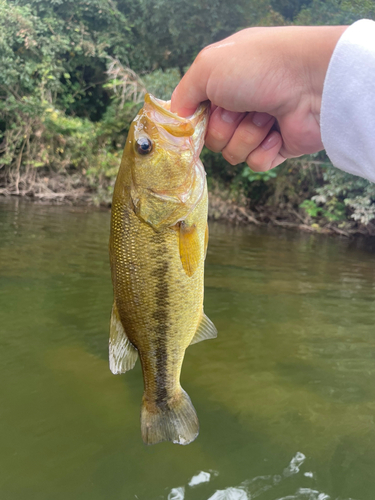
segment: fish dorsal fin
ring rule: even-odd
[[[195,224],[190,226],[183,221],[181,221],[179,225],[179,249],[181,261],[183,267],[187,275],[190,277],[194,274],[199,265],[201,255],[199,238],[197,230]]]
[[[201,341],[208,339],[216,338],[218,333],[215,326],[209,318],[205,315],[202,310],[202,316],[196,332],[190,344],[192,345]]]
[[[138,350],[130,343],[120,319],[116,304],[114,303],[113,305],[110,323],[109,355],[109,361],[110,369],[113,374],[117,374],[124,373],[134,367],[138,356]]]

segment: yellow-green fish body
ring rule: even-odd
[[[144,106],[131,125],[114,191],[111,224],[110,251],[114,299],[111,321],[110,342],[110,366],[113,373],[123,373],[133,367],[139,354],[143,370],[144,392],[141,414],[142,439],[149,445],[166,440],[185,445],[197,438],[199,427],[197,416],[189,397],[180,385],[180,373],[186,348],[192,343],[217,336],[213,323],[203,314],[203,288],[204,262],[208,240],[207,217],[207,188],[204,170],[199,158],[208,118],[208,106],[202,105],[190,119],[181,118],[169,111],[169,103],[147,95]]]

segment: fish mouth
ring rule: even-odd
[[[197,132],[197,126],[205,131],[208,120],[209,114],[209,101],[200,104],[194,114],[188,117],[184,118],[170,111],[171,101],[164,101],[155,97],[151,94],[145,94],[145,110],[150,117],[157,125],[162,127],[170,134],[175,137],[192,136]]]

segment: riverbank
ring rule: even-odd
[[[233,225],[275,226],[305,232],[332,235],[337,235],[348,238],[358,236],[375,236],[375,225],[371,222],[365,225],[355,221],[328,221],[323,217],[311,217],[303,208],[288,206],[284,207],[261,204],[255,205],[245,197],[231,196],[229,189],[221,189],[216,185],[210,187],[209,210],[209,220],[224,221]],[[65,204],[110,207],[114,181],[114,177],[103,178],[99,181],[81,173],[46,173],[39,175],[35,170],[29,174],[15,175],[13,179],[5,185],[0,186],[0,196],[7,197],[19,197],[34,202],[60,204]]]
[[[322,218],[312,218],[306,214],[303,210],[289,209],[283,209],[275,207],[259,206],[254,211],[248,208],[237,204],[221,197],[216,193],[211,193],[209,200],[209,218],[213,220],[221,220],[229,222],[233,224],[251,224],[259,226],[263,226],[267,225],[306,232],[331,235],[337,235],[348,238],[358,236],[364,236],[368,237],[375,236],[375,225],[371,223],[364,225],[355,221],[351,222],[340,223],[340,228],[338,223],[331,222],[327,222]]]

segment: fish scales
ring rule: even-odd
[[[127,268],[128,279],[119,279],[117,284],[118,310],[130,342],[138,349],[142,362],[147,399],[151,401],[158,392],[157,378],[164,380],[170,397],[178,381],[184,353],[196,331],[203,300],[203,272],[195,272],[193,277],[188,277],[182,267],[178,247],[178,234],[174,229],[168,229],[160,233],[155,233],[152,228],[143,224],[132,212],[123,213],[124,227],[119,229],[117,250],[120,271]],[[205,212],[204,199],[198,208],[204,221]],[[201,227],[202,239],[203,244],[205,227]],[[127,228],[130,223],[132,231]],[[181,332],[185,333],[182,337]]]
[[[114,192],[112,211],[110,246],[111,266],[115,300],[112,313],[110,342],[111,368],[114,373],[121,373],[133,367],[138,353],[141,362],[144,382],[144,392],[141,419],[142,436],[146,443],[151,444],[164,440],[185,444],[192,441],[198,435],[198,420],[190,399],[180,385],[180,375],[185,351],[197,334],[202,336],[199,325],[203,324],[203,338],[216,337],[216,330],[203,312],[203,284],[205,251],[207,244],[207,188],[205,180],[186,179],[196,167],[197,157],[193,155],[181,170],[180,185],[184,183],[194,197],[194,190],[200,188],[201,192],[195,203],[186,203],[185,197],[177,208],[174,200],[169,206],[160,208],[153,198],[155,194],[151,175],[147,177],[148,189],[145,194],[134,182],[134,169],[138,158],[134,149],[137,145],[137,132],[152,137],[154,150],[164,144],[155,133],[151,134],[148,122],[141,112],[129,134]],[[159,211],[159,219],[147,220],[155,214],[148,207],[148,196]],[[151,168],[166,170],[155,158]],[[176,128],[189,122],[176,117]],[[161,192],[161,201],[165,197],[167,206],[170,200]],[[169,187],[170,178],[165,178],[165,188]],[[181,144],[193,146],[192,139]],[[138,124],[143,120],[143,128]],[[172,154],[169,162],[175,158]]]

